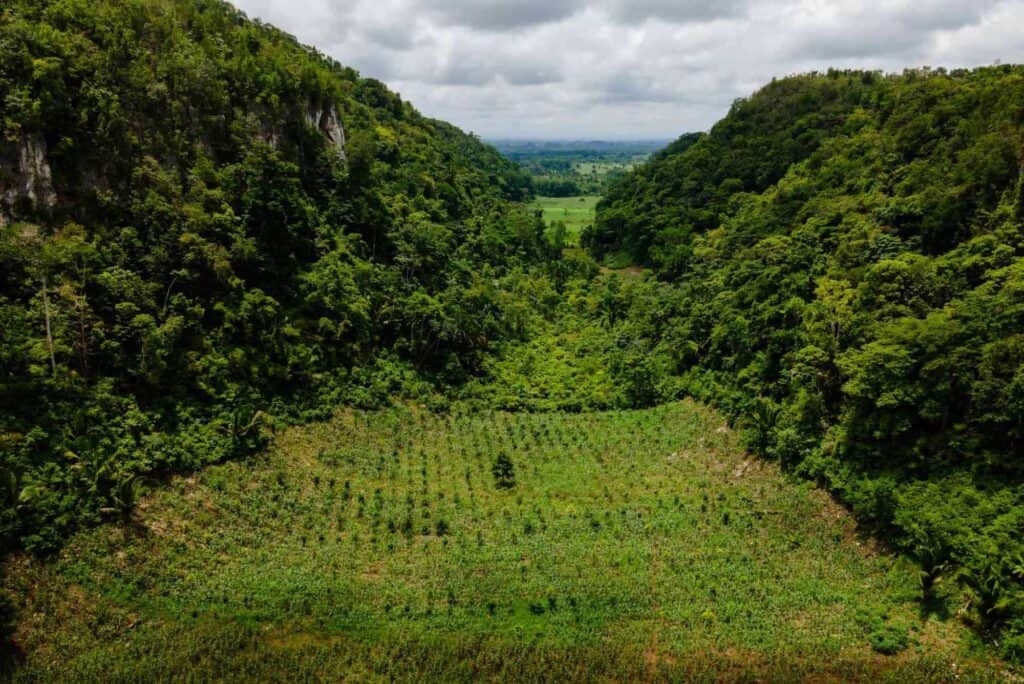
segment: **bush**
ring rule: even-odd
[[[881,623],[876,626],[869,635],[869,640],[872,648],[877,652],[887,655],[892,655],[900,652],[906,649],[909,643],[908,628],[890,624]]]
[[[516,484],[515,470],[513,462],[506,452],[501,452],[497,457],[492,467],[492,472],[495,482],[497,488],[506,490],[514,488]]]

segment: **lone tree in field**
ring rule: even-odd
[[[514,468],[513,462],[505,452],[501,452],[495,461],[492,470],[497,488],[502,489],[510,489],[514,488],[516,484]]]

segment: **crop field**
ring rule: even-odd
[[[584,228],[593,223],[596,211],[596,205],[601,197],[595,196],[560,198],[540,197],[535,200],[535,206],[542,210],[544,219],[549,227],[555,222],[562,221],[566,226],[566,246],[579,246],[579,237]]]
[[[142,502],[135,522],[81,532],[51,563],[19,557],[7,561],[4,583],[23,600],[15,639],[29,657],[18,676],[25,681],[133,681],[203,679],[335,680],[654,680],[675,679],[994,680],[999,676],[956,621],[922,611],[916,567],[861,538],[847,515],[817,488],[785,478],[774,466],[747,456],[716,412],[685,401],[649,410],[583,414],[433,413],[406,406],[379,412],[341,411],[329,422],[286,430],[259,458],[210,467],[192,477],[175,479]]]
[[[643,163],[649,158],[649,155],[636,155],[632,160],[623,162],[621,161],[606,161],[580,162],[574,165],[574,171],[582,176],[601,176],[616,172],[625,172],[629,171]]]

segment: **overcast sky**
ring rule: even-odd
[[[571,138],[634,139],[673,138],[685,131],[705,130],[725,114],[733,99],[749,94],[773,77],[834,66],[899,70],[908,66],[970,66],[1024,61],[1024,0],[491,0],[233,0],[245,13],[276,25],[367,76],[381,79],[428,116],[444,119],[487,138]]]

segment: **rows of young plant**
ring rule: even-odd
[[[934,655],[919,644],[940,634],[955,644],[956,628],[916,618],[914,566],[849,542],[853,524],[832,508],[808,485],[796,485],[743,455],[732,434],[714,413],[687,403],[653,409],[595,414],[462,412],[440,415],[404,407],[376,413],[344,412],[331,422],[290,430],[264,458],[209,468],[194,479],[180,479],[145,503],[129,525],[101,528],[77,536],[42,584],[56,594],[72,583],[115,614],[123,610],[150,630],[208,620],[376,643],[409,639],[463,644],[468,654],[480,640],[497,640],[495,651],[532,644],[555,649],[599,649],[611,642],[642,650],[654,638],[658,654],[672,658],[704,652],[750,652],[757,659],[865,659],[873,650],[915,658]],[[64,626],[44,619],[28,635],[32,653],[55,640],[67,649],[72,668],[138,656],[137,673],[162,666],[164,656],[145,652],[148,638],[112,628],[132,656],[119,656],[74,619]],[[25,672],[46,673],[45,663],[36,662]],[[38,609],[44,589],[23,610]]]

